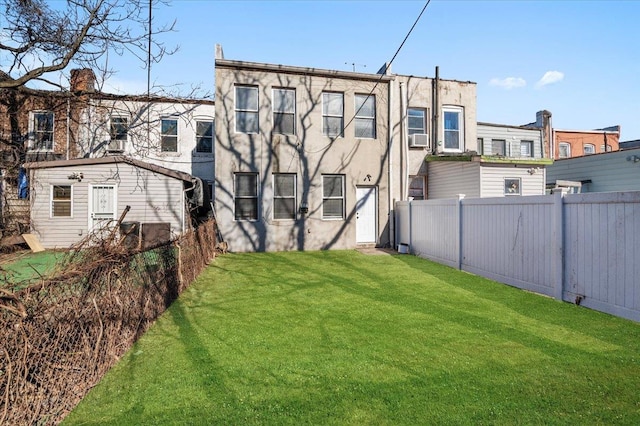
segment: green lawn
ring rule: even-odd
[[[0,263],[0,281],[5,285],[25,284],[46,275],[52,271],[57,261],[63,257],[65,253],[58,251],[48,250],[36,253],[26,252],[12,254],[3,256],[5,260]]]
[[[64,422],[68,425],[213,424],[415,425],[430,424],[640,424],[640,325],[635,323],[519,290],[408,255],[369,256],[353,251],[269,253],[220,256],[158,321]]]

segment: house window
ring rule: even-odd
[[[323,219],[344,219],[344,206],[345,202],[344,191],[344,175],[322,175],[323,193],[322,215]]]
[[[177,119],[161,119],[161,152],[177,152],[177,142],[178,138]]]
[[[32,113],[33,138],[32,149],[35,150],[53,150],[54,120],[54,112],[36,112]]]
[[[258,88],[253,86],[235,86],[235,92],[236,100],[235,104],[236,122],[235,126],[236,132],[253,134],[257,134],[259,131],[258,108]]]
[[[408,110],[408,121],[407,125],[408,135],[417,134],[427,134],[426,119],[426,112],[424,109],[410,108]]]
[[[478,152],[482,155],[484,155],[484,142],[483,138],[477,138],[477,148]]]
[[[111,117],[110,124],[110,141],[108,147],[108,151],[123,151],[126,142],[128,137],[128,121],[127,117]]]
[[[424,190],[425,186],[425,181],[424,176],[410,176],[409,197],[415,200],[424,200],[425,198]]]
[[[585,144],[584,147],[584,154],[586,155],[595,154],[595,146],[592,144]]]
[[[520,142],[520,153],[521,157],[533,157],[533,141],[528,141],[524,140]]]
[[[236,173],[234,176],[235,212],[235,220],[245,220],[254,221],[258,220],[258,175],[255,173]]]
[[[323,107],[323,134],[332,137],[343,136],[344,119],[343,114],[344,109],[343,100],[343,93],[327,92],[322,93]]]
[[[570,144],[565,142],[561,142],[560,144],[559,142],[559,158],[567,158],[571,157],[571,148]]]
[[[504,140],[492,139],[491,148],[491,155],[496,155],[505,156],[506,148],[506,141]]]
[[[273,180],[274,202],[273,213],[274,219],[296,219],[296,174],[273,174]]]
[[[375,129],[376,125],[375,120],[375,95],[359,95],[355,94],[355,137],[360,138],[375,138],[376,134]]]
[[[442,108],[443,112],[444,127],[444,151],[462,151],[463,149],[464,134],[463,121],[463,107],[447,106]]]
[[[72,217],[72,185],[51,185],[51,217]]]
[[[519,178],[505,178],[504,181],[504,194],[507,195],[521,195],[521,179]]]
[[[294,89],[273,89],[273,132],[278,134],[295,135],[295,113],[296,93]]]
[[[611,152],[612,150],[612,146],[610,145],[606,145],[606,150],[607,152]],[[603,152],[605,152],[605,145],[601,145],[600,147],[600,151]]]
[[[211,153],[213,150],[213,121],[196,121],[196,153]]]

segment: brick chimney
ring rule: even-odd
[[[71,70],[71,75],[70,88],[71,92],[76,93],[88,93],[95,92],[95,76],[92,70],[88,68],[82,69],[75,69]]]

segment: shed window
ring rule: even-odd
[[[72,217],[72,185],[51,185],[51,217]]]

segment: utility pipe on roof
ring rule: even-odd
[[[435,66],[435,76],[433,92],[432,101],[433,102],[432,109],[433,112],[432,117],[433,140],[432,138],[431,149],[433,155],[437,152],[437,147],[439,136],[439,119],[440,115],[439,100],[439,66]]]

